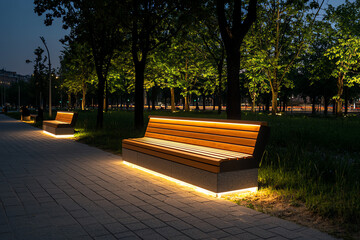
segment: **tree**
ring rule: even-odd
[[[259,10],[261,18],[259,18],[251,32],[247,37],[251,38],[246,42],[252,42],[251,50],[247,50],[252,54],[249,58],[257,58],[260,65],[252,65],[257,68],[261,67],[265,72],[272,94],[272,113],[277,114],[278,96],[280,91],[283,86],[288,87],[292,86],[292,81],[286,76],[298,62],[301,53],[307,46],[311,39],[311,31],[316,17],[324,1],[320,5],[315,2],[303,1],[281,0],[274,1],[262,1],[259,5]],[[308,13],[312,9],[317,9],[317,13]]]
[[[316,21],[314,24],[315,33],[314,34],[314,39],[305,53],[302,57],[301,61],[300,72],[302,76],[295,78],[300,81],[295,81],[295,85],[298,89],[302,88],[301,92],[310,96],[314,99],[318,97],[322,96],[324,101],[324,114],[326,115],[328,111],[328,106],[332,97],[335,95],[336,85],[336,80],[331,74],[335,66],[334,61],[328,59],[328,57],[324,56],[326,50],[332,47],[334,43],[336,34],[330,23],[322,21]]]
[[[240,85],[239,77],[240,65],[240,47],[244,39],[252,24],[256,21],[257,0],[249,0],[249,3],[247,7],[247,13],[245,18],[242,17],[246,14],[242,11],[244,1],[238,0],[231,2],[223,0],[216,0],[216,7],[219,26],[222,39],[223,40],[226,52],[227,68],[227,118],[232,119],[236,119],[241,117],[241,108]],[[226,16],[230,16],[229,20]]]
[[[69,92],[76,94],[81,91],[82,95],[82,110],[86,109],[85,108],[86,100],[86,96],[88,85],[93,82],[95,77],[93,57],[92,56],[90,47],[86,44],[81,44],[76,42],[72,42],[63,52],[61,63],[61,70],[63,77],[63,86],[69,90]]]
[[[360,0],[351,1],[347,0],[346,0],[344,4],[342,4],[337,7],[336,8],[330,5],[327,11],[326,18],[324,19],[329,20],[333,23],[333,24],[336,30],[341,32],[341,34],[343,34],[355,36],[360,36],[360,29],[358,21],[359,21],[360,17]]]
[[[131,35],[131,51],[135,69],[135,127],[139,129],[144,127],[143,111],[144,107],[144,75],[149,53],[153,51],[158,47],[172,38],[181,28],[185,19],[184,16],[188,10],[180,1],[174,1],[162,0],[158,1],[150,0],[128,0],[126,6],[129,16],[126,17],[126,23],[124,25]]]
[[[47,92],[46,89],[46,69],[47,69],[45,64],[47,60],[46,56],[43,57],[44,50],[40,47],[39,47],[34,50],[34,53],[36,57],[34,61],[34,71],[32,77],[31,82],[33,82],[34,89],[37,94],[35,95],[39,96],[38,100],[39,106],[43,109],[47,108],[46,107],[46,97],[45,93]],[[25,62],[29,63],[32,61],[28,60]]]
[[[336,103],[336,115],[342,115],[342,105],[343,101],[342,97],[344,89],[344,86],[352,87],[356,83],[360,84],[360,37],[345,36],[339,39],[336,45],[326,51],[325,55],[331,60],[335,60],[336,68],[333,70],[332,75],[337,78],[337,93],[334,98]]]
[[[206,88],[208,91],[212,92],[217,95],[218,109],[218,113],[221,114],[222,102],[222,93],[224,84],[223,83],[225,79],[223,77],[224,73],[225,59],[225,50],[224,43],[221,37],[219,29],[219,25],[217,20],[216,9],[213,2],[206,1],[201,7],[198,16],[196,33],[197,32],[203,43],[198,45],[205,56],[212,62],[213,66],[217,71],[217,79],[212,79],[215,81],[206,81],[208,84]],[[217,88],[212,90],[211,86],[215,86]],[[214,97],[214,109],[215,107],[215,95]]]
[[[46,18],[44,22],[48,26],[52,24],[54,18],[58,18],[62,17],[64,29],[71,28],[70,38],[74,38],[81,43],[88,43],[91,48],[98,80],[98,102],[97,127],[99,129],[103,127],[103,108],[105,84],[112,57],[113,59],[114,50],[117,49],[122,42],[123,33],[120,26],[123,16],[122,9],[122,4],[120,1],[108,0],[96,1],[98,0],[77,1],[73,0],[34,0],[35,8],[35,12],[40,16],[46,13]]]

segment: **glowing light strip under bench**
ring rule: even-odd
[[[64,135],[66,134],[62,135],[56,135],[51,133],[44,130],[43,129],[43,133],[47,134],[48,135],[52,136],[56,138],[70,138],[74,137],[74,134],[70,134]]]
[[[198,192],[200,192],[211,196],[220,198],[220,197],[225,195],[238,193],[251,192],[256,192],[258,189],[258,187],[247,188],[243,189],[235,190],[226,192],[216,193],[197,186],[188,183],[168,176],[151,170],[137,165],[126,161],[122,161],[122,163],[128,166],[148,173],[162,178],[180,185],[188,187]]]

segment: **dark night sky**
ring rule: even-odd
[[[52,26],[48,27],[43,24],[44,17],[34,13],[33,8],[34,10],[33,0],[0,0],[0,69],[4,68],[9,71],[14,71],[20,74],[31,74],[33,71],[33,63],[26,64],[25,59],[33,60],[35,57],[33,53],[35,48],[39,46],[46,50],[40,39],[40,35],[44,37],[49,48],[52,65],[56,68],[59,67],[59,56],[62,49],[62,44],[58,41],[69,32],[62,29],[61,20],[57,20]]]
[[[33,60],[34,58],[33,50],[39,46],[45,49],[40,39],[40,36],[44,36],[49,49],[52,63],[55,68],[59,67],[59,58],[62,45],[58,40],[68,33],[68,32],[62,29],[61,20],[55,21],[52,26],[48,27],[43,24],[44,16],[37,16],[33,10],[33,0],[0,0],[0,69],[4,68],[5,70],[14,71],[20,74],[31,74],[33,71],[33,67],[32,63],[26,65],[25,60],[28,59]],[[325,5],[330,4],[336,6],[344,2],[344,0],[325,0]]]

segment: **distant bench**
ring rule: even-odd
[[[26,116],[21,115],[21,121],[33,121],[35,123],[39,121],[38,114],[31,114],[29,115],[24,115]]]
[[[43,121],[43,130],[52,134],[57,135],[70,135],[74,134],[74,128],[77,118],[77,113],[71,112],[62,112],[58,111],[55,120],[53,120]]]
[[[258,168],[263,154],[270,130],[266,122],[259,122],[213,119],[179,118],[155,116],[150,116],[149,121],[144,138],[125,139],[122,143],[123,160],[160,173],[217,193],[250,188],[258,187]]]

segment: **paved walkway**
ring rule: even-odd
[[[54,138],[29,125],[9,118],[0,114],[0,239],[166,239],[332,239],[327,234],[245,208],[228,201],[207,196],[178,185],[129,167],[121,163],[121,157],[103,151],[71,140]]]

